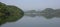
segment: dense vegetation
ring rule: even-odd
[[[7,5],[3,3],[0,2],[0,25],[5,23],[8,22],[13,22],[19,20],[17,19],[21,19],[21,18],[24,14],[24,12],[19,8],[15,6],[11,5]]]

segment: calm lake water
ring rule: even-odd
[[[21,17],[23,18],[15,22],[11,22],[3,24],[1,27],[60,27],[60,18],[57,18],[55,17],[51,19],[46,19],[45,17],[41,16],[23,16],[25,17]]]

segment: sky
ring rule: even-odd
[[[0,0],[0,2],[2,2],[8,5],[14,5],[22,9],[23,10],[42,10],[46,8],[51,8],[55,9],[60,8],[60,0]]]

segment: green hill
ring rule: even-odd
[[[18,19],[22,19],[21,18],[24,14],[24,12],[19,8],[15,6],[11,5],[7,5],[3,3],[0,2],[0,25],[5,23],[8,22],[14,22],[18,20]]]

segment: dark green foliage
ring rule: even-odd
[[[24,12],[19,8],[15,6],[9,5],[5,5],[5,4],[0,2],[0,25],[5,23],[8,22],[14,22],[18,20],[18,19],[22,19],[21,18],[24,14]]]

